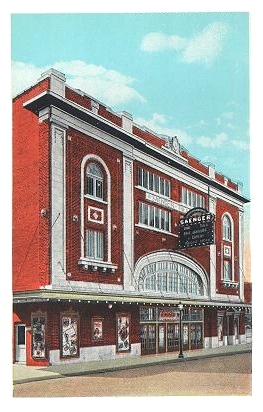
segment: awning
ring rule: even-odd
[[[250,308],[252,304],[245,303],[240,301],[199,299],[177,298],[165,297],[163,296],[155,297],[140,295],[105,294],[107,293],[97,294],[85,292],[46,290],[34,290],[36,291],[18,292],[13,293],[13,303],[17,304],[41,302],[57,302],[64,301],[75,303],[99,303],[126,304],[170,306],[176,306],[180,303],[187,306],[214,307],[219,307]]]

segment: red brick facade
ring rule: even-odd
[[[245,312],[250,301],[243,277],[242,244],[243,206],[248,200],[241,195],[238,185],[191,156],[176,141],[171,142],[147,129],[134,124],[131,115],[115,113],[95,99],[66,85],[64,74],[51,70],[35,85],[15,98],[13,104],[13,280],[14,302],[14,361],[34,365],[56,364],[67,361],[86,361],[104,357],[127,356],[178,350],[178,315],[182,316],[184,350],[230,344],[244,343],[245,338]],[[180,249],[179,236],[179,220],[188,212],[197,209],[214,215],[214,244]],[[147,183],[139,182],[139,168],[147,177]],[[96,324],[100,337],[97,341],[92,334]],[[99,171],[99,178],[89,173],[92,167]],[[150,179],[156,179],[155,187],[149,185]],[[183,302],[183,311],[179,313],[179,302]],[[229,227],[223,229],[225,218]],[[126,328],[126,336],[120,328]]]
[[[68,136],[66,151],[67,155],[66,159],[67,169],[67,193],[66,197],[67,203],[66,207],[67,211],[67,270],[70,274],[70,280],[88,280],[92,282],[118,283],[122,282],[123,273],[122,264],[121,244],[122,240],[122,204],[120,196],[114,195],[122,192],[122,155],[118,150],[110,149],[102,143],[90,137],[69,129],[67,134]],[[73,221],[73,215],[80,217],[80,206],[81,164],[85,154],[95,154],[106,163],[111,175],[111,190],[113,194],[111,208],[111,223],[113,228],[112,245],[112,262],[116,264],[118,268],[114,275],[109,276],[108,274],[103,275],[98,272],[86,271],[77,264],[80,257],[80,244],[81,240],[79,224]],[[88,227],[95,230],[99,228],[105,235],[107,230],[107,206],[95,200],[90,199],[84,202],[84,215],[88,216],[88,206],[102,209],[104,214],[104,222],[101,226],[94,222],[89,222]],[[110,190],[106,186],[105,191]]]

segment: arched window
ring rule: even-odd
[[[99,166],[95,163],[90,163],[87,168],[86,171],[86,194],[93,197],[97,199],[103,199],[103,174]]]
[[[142,270],[139,276],[139,288],[143,291],[155,291],[179,294],[183,294],[203,296],[204,294],[204,286],[201,279],[198,274],[186,266],[182,264],[167,261],[165,262],[158,262],[146,265]]]
[[[222,228],[223,234],[223,239],[231,241],[232,239],[232,231],[230,218],[226,215],[223,218]]]
[[[233,226],[231,218],[226,213],[223,217],[222,222],[222,252],[223,256],[221,266],[222,264],[222,270],[221,268],[222,274],[222,280],[227,283],[232,281],[234,276],[233,255]]]
[[[103,273],[107,271],[114,273],[118,266],[111,262],[112,255],[111,249],[112,241],[111,208],[111,178],[109,170],[105,162],[98,156],[94,154],[88,154],[82,159],[81,166],[81,180],[80,203],[80,222],[81,232],[80,237],[81,243],[79,264],[84,266],[85,270],[88,270],[90,266],[93,266],[93,270],[101,268]],[[91,198],[95,200],[91,205],[89,200]]]

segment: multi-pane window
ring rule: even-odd
[[[157,309],[155,308],[144,307],[140,307],[140,321],[155,321],[157,317]]]
[[[88,229],[86,232],[86,252],[87,258],[90,258],[96,260],[103,260],[104,256],[103,234],[102,232]]]
[[[184,187],[182,187],[181,198],[182,203],[192,208],[199,207],[205,208],[205,197],[202,195],[188,189]]]
[[[97,164],[93,163],[90,163],[87,168],[86,173],[87,178],[86,189],[86,194],[93,197],[97,199],[103,199],[103,176],[102,172]]]
[[[170,197],[170,181],[148,171],[141,168],[138,168],[138,186],[139,186],[156,193],[167,197]]]
[[[232,242],[233,238],[232,225],[230,218],[230,217],[225,214],[223,217],[222,222],[222,236],[224,243],[223,241],[223,255],[224,257],[222,263],[222,277],[223,281],[232,281],[233,279],[233,272],[232,274],[233,263],[232,250],[231,252],[232,246],[228,243],[226,246],[225,241],[230,242]]]
[[[223,218],[222,226],[223,234],[223,239],[231,241],[232,239],[232,233],[231,226],[231,222],[229,217],[225,215]]]
[[[139,280],[139,289],[147,291],[156,291],[176,293],[178,294],[204,295],[204,288],[201,279],[197,273],[184,265],[170,262],[157,262],[146,266],[142,269]]]
[[[178,290],[178,276],[174,273],[170,273],[168,279],[168,291],[170,292],[174,292],[172,291]]]
[[[139,203],[139,223],[149,227],[151,227],[162,230],[167,231],[171,231],[171,216],[170,212],[161,209],[157,207],[153,206],[140,202]]]
[[[228,281],[232,280],[232,267],[231,260],[224,260],[223,263],[223,279],[227,281],[230,280]]]

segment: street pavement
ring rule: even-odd
[[[57,365],[45,367],[26,366],[26,365],[15,363],[13,366],[13,384],[23,383],[42,380],[54,379],[68,376],[75,376],[88,375],[105,372],[129,369],[147,366],[177,362],[184,362],[196,359],[228,355],[242,353],[252,352],[252,343],[244,344],[230,346],[224,346],[217,348],[212,348],[187,351],[184,352],[184,358],[178,358],[178,352],[175,352],[163,354],[123,357],[118,359],[85,362]]]

